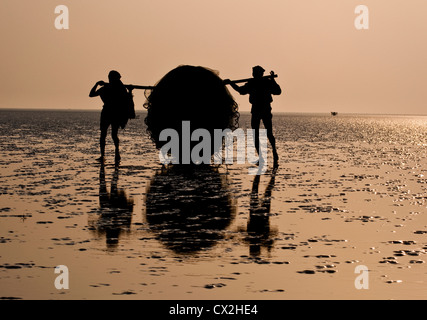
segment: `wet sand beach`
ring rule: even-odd
[[[5,299],[355,299],[427,299],[427,254],[427,117],[380,115],[274,114],[273,123],[281,163],[276,172],[270,169],[261,176],[248,175],[249,164],[222,165],[200,168],[191,173],[161,167],[157,151],[145,132],[144,113],[138,113],[139,119],[131,120],[125,131],[120,132],[122,160],[118,169],[114,165],[114,147],[108,135],[105,167],[98,163],[99,111],[34,111],[0,110],[1,150],[0,169],[0,298]],[[56,290],[54,267],[66,265],[69,271],[69,289]],[[356,289],[356,266],[367,266],[370,288]],[[250,126],[250,115],[242,113],[239,123],[244,130]]]

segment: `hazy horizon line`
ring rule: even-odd
[[[82,108],[39,108],[17,107],[0,107],[0,111],[51,111],[62,112],[60,111],[67,112],[101,112],[102,108],[97,109],[93,108],[84,109]],[[401,116],[421,116],[425,117],[427,114],[423,114],[409,113],[406,114],[402,113],[367,113],[345,112],[338,112],[338,114],[347,115],[378,115]],[[302,111],[296,112],[298,111],[272,111],[273,114],[331,114],[331,111],[305,111],[307,112]],[[238,112],[241,113],[249,114],[252,113],[248,110],[242,110]],[[139,109],[134,112],[141,113],[146,113],[148,110],[143,110]]]

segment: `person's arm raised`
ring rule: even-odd
[[[246,89],[246,85],[240,87],[234,83],[234,82],[229,79],[226,79],[222,82],[226,85],[229,84],[232,88],[238,92],[243,95],[248,93]]]
[[[103,81],[98,81],[91,90],[89,94],[89,97],[95,97],[100,95],[100,93],[98,89],[97,91],[98,86],[104,86],[105,84],[105,82]]]
[[[274,71],[272,71],[270,72],[271,86],[271,93],[274,95],[280,95],[282,92],[281,88],[277,83],[274,78],[278,76],[274,74]]]

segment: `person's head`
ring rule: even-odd
[[[113,70],[111,71],[110,71],[108,76],[110,84],[111,83],[115,83],[119,81],[120,81],[121,77],[120,73],[114,70]]]
[[[263,77],[265,71],[262,67],[258,65],[258,66],[253,67],[253,71],[252,74],[254,78],[258,78]]]

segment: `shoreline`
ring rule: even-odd
[[[88,109],[70,108],[66,109],[48,108],[0,108],[0,112],[3,111],[24,111],[28,112],[31,111],[54,112],[102,112],[102,106],[98,109]],[[427,117],[427,114],[405,114],[383,113],[385,114],[377,113],[352,113],[338,112],[338,115],[335,117],[344,116],[364,116],[381,117],[379,116],[392,117],[394,116],[399,117]],[[320,112],[277,112],[273,110],[273,115],[279,115],[302,116],[330,116],[332,117],[330,111]],[[147,113],[147,111],[143,109],[135,109],[135,113]],[[251,111],[244,110],[238,112],[241,114],[250,115]]]

